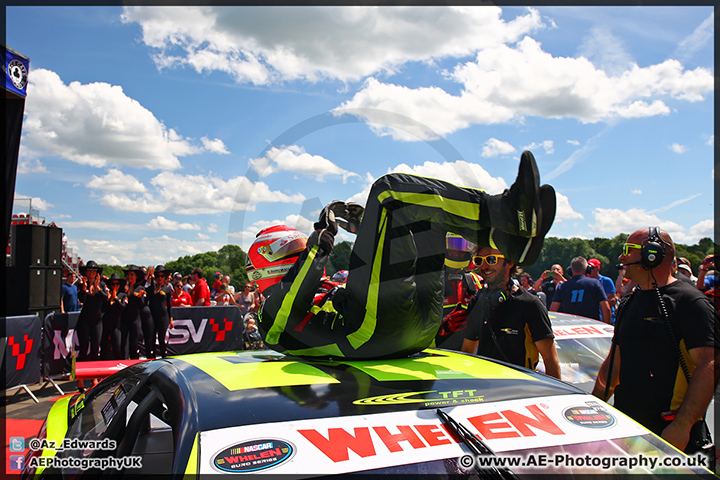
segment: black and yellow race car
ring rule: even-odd
[[[307,359],[287,356],[271,351],[246,351],[187,355],[136,364],[109,377],[83,395],[61,398],[53,407],[25,459],[24,479],[60,475],[65,478],[116,476],[144,478],[154,474],[192,475],[217,474],[289,474],[299,478],[351,473],[426,475],[445,477],[460,475],[505,478],[541,473],[624,473],[710,475],[701,465],[610,406],[571,385],[532,371],[475,356],[430,348],[409,358],[359,361]]]

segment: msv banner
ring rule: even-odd
[[[182,307],[172,308],[174,327],[168,330],[166,334],[169,355],[178,355],[204,352],[242,350],[244,329],[240,309],[235,306],[211,306],[209,307]],[[72,354],[78,355],[78,340],[76,330],[79,312],[72,312],[64,314],[51,314],[46,317],[43,326],[44,331],[43,342],[43,376],[50,378],[70,374],[72,370]],[[141,336],[140,355],[144,355],[144,340]]]

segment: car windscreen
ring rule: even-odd
[[[95,388],[102,389],[80,401],[83,403],[70,414],[74,414],[72,425],[67,434],[68,438],[75,438],[85,440],[101,440],[107,428],[112,421],[131,390],[138,384],[139,380],[135,377],[121,377]]]
[[[561,370],[562,380],[575,384],[594,382],[600,368],[610,349],[611,341],[611,336],[594,337],[568,338],[556,338],[556,347]],[[544,373],[545,369],[542,360],[538,363],[538,370]]]

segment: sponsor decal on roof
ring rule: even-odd
[[[424,407],[438,407],[471,403],[475,403],[484,401],[484,395],[481,395],[478,390],[472,389],[463,389],[465,390],[445,391],[435,391],[411,392],[397,393],[365,398],[356,400],[353,403],[357,405],[377,405],[420,404]]]
[[[276,439],[258,439],[237,444],[224,449],[216,454],[213,458],[213,466],[221,472],[240,473],[253,473],[275,467],[291,459],[295,452],[294,446],[288,442]]]
[[[454,435],[431,408],[417,410],[310,419],[242,426],[201,432],[200,441],[201,446],[200,473],[217,473],[221,465],[228,466],[228,457],[240,464],[263,461],[268,463],[276,457],[272,474],[321,475],[355,472],[398,465],[461,457],[469,453],[466,446]],[[568,445],[649,434],[642,426],[600,404],[590,395],[573,394],[496,402],[480,402],[447,407],[446,412],[480,438],[494,451],[507,453],[527,449]],[[259,430],[270,439],[282,438],[296,455],[281,456],[270,453],[276,446],[263,445],[271,440],[257,440],[255,436]],[[430,394],[439,396],[439,392],[413,392],[394,398],[399,401],[418,399]],[[394,402],[392,398],[374,397],[362,400],[370,402]],[[259,448],[255,452],[233,451],[239,447]],[[219,459],[225,460],[225,464],[215,464]],[[613,425],[613,428],[597,428]]]
[[[580,325],[582,326],[565,326],[553,327],[553,333],[557,341],[568,337],[576,338],[601,337],[612,337],[614,329],[610,326]]]

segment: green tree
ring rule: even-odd
[[[193,268],[198,267],[202,268],[204,277],[211,285],[214,272],[220,272],[223,276],[227,275],[230,276],[230,285],[234,286],[236,291],[248,281],[245,269],[245,264],[246,254],[239,246],[233,245],[225,245],[216,252],[207,252],[179,258],[166,264],[167,268],[175,272],[179,272],[183,275],[189,275]]]
[[[543,247],[537,261],[531,266],[524,268],[534,279],[538,279],[544,270],[548,270],[554,264],[560,264],[565,271],[569,266],[572,259],[578,256],[582,256],[586,258],[597,258],[601,260],[590,244],[589,241],[575,237],[568,239],[549,237],[544,240]],[[566,278],[570,273],[566,271]],[[606,257],[605,262],[608,262]]]
[[[348,270],[349,266],[350,256],[353,244],[347,241],[343,241],[336,245],[334,247],[326,266],[326,272],[328,276],[331,276],[338,271],[343,270]]]
[[[593,257],[586,258],[596,258],[601,261],[601,269],[600,273],[613,279],[617,278],[617,270],[615,267],[619,262],[618,258],[622,251],[623,246],[628,236],[627,234],[620,234],[611,239],[597,237],[590,242],[590,246],[597,254]]]
[[[125,267],[118,265],[111,265],[99,264],[103,269],[102,275],[106,276],[109,278],[113,273],[117,273],[121,278],[124,278],[124,271]]]

